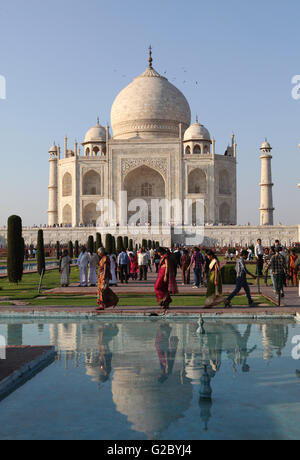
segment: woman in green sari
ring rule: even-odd
[[[206,299],[205,308],[210,308],[224,302],[224,297],[222,294],[222,278],[221,274],[220,265],[217,257],[212,250],[207,251],[207,256],[210,262],[209,267],[209,274],[208,278]]]

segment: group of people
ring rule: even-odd
[[[255,275],[248,270],[246,263],[249,259],[249,251],[245,249],[236,254],[236,286],[234,290],[226,299],[223,295],[221,264],[215,252],[209,249],[204,251],[201,247],[187,248],[178,247],[171,250],[164,248],[151,249],[141,248],[137,251],[122,250],[119,254],[106,254],[104,248],[100,248],[97,253],[90,253],[83,247],[77,262],[80,272],[80,287],[98,286],[98,309],[102,310],[108,307],[116,307],[119,300],[110,287],[118,286],[118,282],[128,284],[129,280],[138,281],[147,281],[148,272],[154,270],[157,274],[157,279],[154,288],[158,304],[162,310],[167,311],[172,301],[172,295],[178,294],[177,275],[180,269],[182,285],[189,285],[193,275],[195,289],[205,286],[207,290],[205,308],[209,308],[224,303],[226,308],[230,308],[232,299],[244,288],[250,306],[254,306],[247,278],[249,276],[255,279],[265,277],[266,284],[270,273],[274,291],[284,296],[284,286],[290,282],[292,286],[298,284],[298,273],[300,265],[300,259],[293,248],[288,251],[280,245],[278,240],[272,248],[264,248],[259,238],[254,251],[257,267]],[[70,282],[70,269],[72,260],[65,249],[60,261],[61,282],[62,286],[68,286]]]
[[[268,277],[270,276],[274,292],[279,294],[284,298],[284,287],[289,285],[294,286],[298,286],[298,276],[300,265],[300,256],[297,255],[295,248],[287,249],[282,247],[279,240],[275,240],[275,245],[270,248],[263,246],[261,239],[258,239],[255,249],[255,255],[257,262],[257,275],[260,277],[265,278],[265,284],[268,285]]]

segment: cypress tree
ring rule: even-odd
[[[93,236],[89,236],[87,246],[87,250],[89,253],[93,253],[94,251],[94,240]]]
[[[45,258],[44,241],[43,230],[39,230],[38,232],[37,249],[37,268],[39,275],[42,275],[42,272],[45,271],[46,266],[45,263]]]
[[[148,240],[148,249],[149,251],[152,247],[152,241],[150,240]]]
[[[112,250],[113,254],[116,254],[116,240],[115,236],[112,236]]]
[[[108,255],[111,255],[113,252],[113,238],[111,234],[107,234],[105,240],[105,250]]]
[[[8,248],[7,265],[7,269],[9,281],[13,283],[17,283],[21,281],[23,273],[24,249],[24,241],[22,238],[22,219],[18,216],[11,216],[8,220],[8,229],[7,234]]]
[[[131,238],[129,241],[129,251],[131,251],[131,253],[134,249],[133,245],[133,241]]]
[[[74,249],[72,241],[70,241],[68,245],[69,256],[73,259],[74,255]]]
[[[95,251],[96,253],[98,249],[103,247],[102,238],[100,233],[97,233],[96,236],[96,251]]]
[[[124,248],[125,250],[129,249],[129,240],[128,236],[125,236],[124,239]]]
[[[74,254],[75,258],[78,258],[79,256],[79,244],[78,240],[75,241]]]
[[[61,242],[57,241],[56,246],[56,257],[58,261],[60,257],[60,243]]]
[[[147,247],[147,241],[148,240],[144,239],[142,241],[142,247],[146,249]]]
[[[124,246],[123,241],[123,239],[120,235],[117,239],[117,252],[120,253],[123,251]]]

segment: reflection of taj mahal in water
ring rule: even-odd
[[[203,426],[207,430],[213,406],[213,395],[208,394],[206,399],[207,381],[212,390],[225,357],[231,363],[233,376],[238,372],[250,372],[249,359],[260,349],[265,361],[269,361],[277,355],[279,358],[288,341],[287,327],[279,321],[269,325],[261,323],[256,328],[262,340],[262,348],[255,345],[251,338],[252,324],[246,324],[240,327],[229,322],[215,321],[206,321],[201,331],[196,322],[190,323],[159,321],[155,324],[155,329],[149,328],[147,322],[140,322],[138,328],[134,321],[97,325],[93,323],[79,324],[50,324],[50,342],[58,349],[58,359],[65,360],[67,368],[73,363],[77,366],[84,362],[87,376],[100,387],[106,382],[111,381],[112,396],[118,412],[126,416],[135,431],[146,434],[150,438],[156,438],[173,423],[182,418],[191,405],[194,397],[200,406],[200,416]],[[97,343],[94,337],[97,330]]]
[[[236,161],[237,147],[233,135],[231,144],[227,149],[225,155],[216,154],[215,142],[206,128],[197,121],[191,125],[191,110],[185,96],[163,76],[156,72],[152,66],[152,57],[150,52],[149,65],[146,71],[118,94],[112,106],[111,114],[112,136],[108,125],[105,129],[99,122],[88,131],[82,144],[83,153],[75,142],[74,151],[68,148],[67,137],[65,141],[64,156],[55,144],[50,148],[49,226],[62,225],[77,227],[95,225],[100,213],[97,209],[97,203],[102,199],[112,199],[119,208],[119,193],[127,190],[129,202],[140,197],[149,204],[151,199],[180,200],[182,204],[187,197],[192,201],[194,222],[196,214],[196,199],[203,199],[205,206],[205,223],[235,225],[237,221]],[[149,206],[149,215],[144,217],[144,223],[151,222],[151,206]],[[116,219],[121,225],[121,216],[117,214]]]

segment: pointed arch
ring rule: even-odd
[[[72,225],[72,209],[70,205],[68,204],[64,206],[63,211],[63,217],[62,221],[63,225]]]
[[[83,177],[83,182],[82,186],[83,190],[83,195],[100,195],[101,193],[101,183],[100,174],[93,170],[91,170],[86,173]]]
[[[197,168],[190,172],[188,179],[188,193],[191,194],[206,194],[207,192],[207,177],[205,171],[199,168]]]
[[[70,173],[65,173],[63,177],[62,186],[62,195],[65,197],[72,196],[72,177]]]

